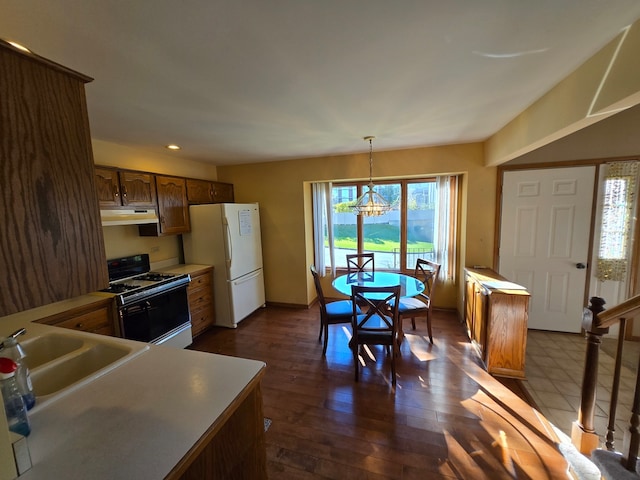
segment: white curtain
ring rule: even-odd
[[[332,182],[323,182],[321,183],[312,183],[312,188],[314,219],[314,248],[315,266],[320,276],[325,276],[326,272],[325,243],[325,231],[328,233],[329,256],[332,275],[335,276],[335,271],[332,211],[332,199],[331,195],[332,189]]]
[[[451,217],[457,210],[457,205],[452,205],[452,202],[457,202],[457,194],[452,189],[455,185],[455,178],[448,176],[437,176],[437,191],[435,225],[434,231],[435,235],[434,242],[435,258],[437,263],[441,265],[440,274],[441,281],[452,281],[455,270],[454,260],[455,242],[455,233],[456,229],[452,228],[455,224],[456,219]]]

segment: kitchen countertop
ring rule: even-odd
[[[153,271],[180,274],[193,274],[208,268],[213,268],[212,265],[186,264],[178,264],[157,269]]]
[[[164,478],[248,386],[255,386],[263,374],[265,366],[263,362],[162,346],[151,345],[148,349],[116,368],[40,408],[36,407],[30,414],[32,432],[28,439],[33,467],[19,479],[83,478],[102,479]],[[22,326],[27,328],[29,338],[52,331],[61,332],[61,328],[28,322],[60,311],[61,305],[53,305],[0,318],[1,334],[8,334]],[[91,302],[91,295],[62,303],[69,308]],[[76,335],[102,336],[81,332],[72,332]],[[122,342],[132,341],[115,339]]]
[[[4,317],[0,317],[0,337],[5,337],[17,329],[24,326],[30,322],[58,314],[63,312],[95,303],[104,301],[105,297],[113,297],[113,294],[101,292],[92,293],[42,306],[33,309],[20,312]],[[15,324],[18,327],[14,328]]]

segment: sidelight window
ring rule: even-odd
[[[636,180],[638,172],[638,162],[617,162],[606,165],[607,169],[601,206],[602,212],[601,228],[596,277],[601,280],[625,281],[628,269],[629,250],[633,215]]]

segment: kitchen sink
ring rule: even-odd
[[[149,348],[147,344],[136,342],[128,342],[110,337],[95,335],[79,335],[66,333],[48,333],[20,343],[26,355],[25,362],[30,370],[34,394],[36,395],[36,408],[48,403],[92,381],[128,361]]]
[[[25,362],[31,371],[42,365],[81,348],[84,342],[81,338],[61,334],[53,333],[30,339],[20,343],[26,355]]]

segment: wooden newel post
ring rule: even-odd
[[[599,446],[599,437],[595,431],[594,425],[599,355],[602,335],[608,333],[609,328],[598,328],[598,314],[604,310],[605,300],[599,297],[591,297],[589,308],[585,309],[583,314],[582,327],[586,332],[587,344],[585,364],[581,394],[581,404],[577,421],[573,422],[571,436],[573,445],[583,454],[588,455]]]

